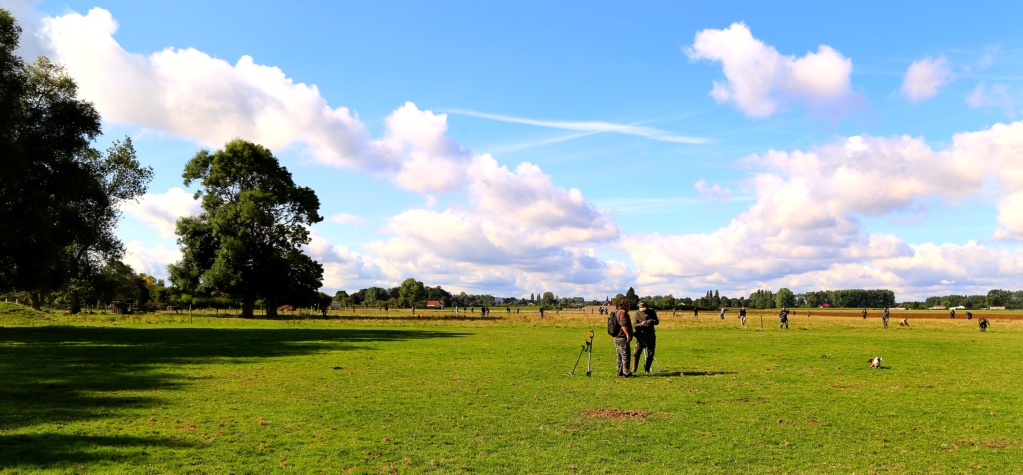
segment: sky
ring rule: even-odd
[[[131,136],[140,160],[156,172],[145,198],[125,206],[118,232],[134,270],[163,278],[180,257],[173,221],[202,211],[180,177],[185,163],[201,149],[216,150],[235,137],[267,145],[300,185],[315,189],[325,221],[312,225],[312,242],[303,250],[324,265],[324,292],[395,286],[408,277],[454,292],[520,297],[543,292],[596,299],[634,288],[639,295],[701,296],[709,289],[734,298],[758,290],[892,289],[899,301],[951,294],[985,294],[992,289],[1023,290],[1023,39],[1021,2],[780,2],[768,10],[758,2],[490,2],[176,1],[172,2],[0,0],[0,7],[12,10],[24,30],[20,53],[29,60],[41,54],[62,63],[103,117],[104,134],[97,147]]]

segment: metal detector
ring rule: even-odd
[[[657,372],[659,373],[663,373],[663,369],[660,366],[658,361],[655,356],[653,359],[653,363],[657,366]],[[644,362],[647,355],[649,349],[645,348],[644,347],[643,351],[642,356],[644,358]]]
[[[571,372],[565,374],[573,377],[575,375],[575,371],[579,364],[582,354],[586,353],[588,357],[587,364],[586,376],[591,376],[592,345],[592,342],[594,337],[594,333],[592,330],[588,332],[588,340],[581,346],[581,350],[574,367]]]

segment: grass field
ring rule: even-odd
[[[731,313],[724,322],[715,315],[661,315],[655,374],[623,379],[614,377],[614,351],[600,315],[507,315],[496,308],[488,321],[419,311],[416,318],[399,313],[274,321],[179,315],[120,316],[41,314],[0,302],[0,473],[496,473],[1019,473],[1023,456],[1023,323],[985,313],[994,323],[986,334],[964,319],[913,317],[910,329],[898,327],[899,313],[893,314],[891,329],[883,330],[875,311],[867,321],[835,311],[792,316],[789,331],[778,331],[775,313],[764,313],[764,330],[756,313],[744,328]],[[585,356],[577,376],[568,376],[590,329],[595,331],[592,377],[585,377]],[[885,368],[871,371],[866,360],[880,354]]]

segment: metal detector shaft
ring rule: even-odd
[[[653,363],[657,365],[658,371],[659,373],[663,371],[659,364],[659,362],[655,357],[652,358]],[[644,347],[643,352],[643,356],[645,362],[645,359],[648,355],[648,349]]]
[[[594,336],[594,332],[591,330],[589,333],[589,337],[586,346],[588,359],[587,364],[587,368],[586,375],[587,377],[591,376],[591,371],[592,349],[592,343]]]
[[[581,361],[581,357],[586,350],[587,349],[585,345],[582,345],[582,347],[577,359],[577,360],[571,372],[566,374],[570,375],[574,375],[579,363]]]

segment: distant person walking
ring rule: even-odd
[[[950,311],[950,319],[954,319],[955,317],[955,308],[951,308]]]
[[[614,341],[616,348],[616,362],[617,376],[626,377],[632,377],[631,368],[631,357],[630,344],[633,338],[633,330],[629,312],[629,304],[626,299],[622,299],[619,303],[618,307],[614,315],[620,328],[619,332],[614,337]]]
[[[744,327],[746,324],[746,318],[747,314],[746,307],[742,307],[739,311],[739,318],[741,322],[741,323]]]
[[[722,320],[726,319],[725,318],[726,309],[724,307],[720,307],[720,311],[719,312],[721,321]]]
[[[888,327],[889,320],[890,316],[889,308],[888,307],[884,307],[882,314],[883,324],[885,329],[889,328]]]
[[[785,306],[779,313],[780,324],[779,329],[789,329],[788,318],[789,312]]]
[[[862,318],[865,320],[867,317],[867,313],[868,313],[866,308],[864,307],[862,311]]]
[[[646,373],[649,374],[654,357],[656,342],[655,326],[660,323],[655,310],[648,308],[646,301],[640,301],[635,316],[635,330],[634,335],[637,343],[634,350],[633,374],[638,370],[641,355],[644,349],[647,353],[644,368]]]

